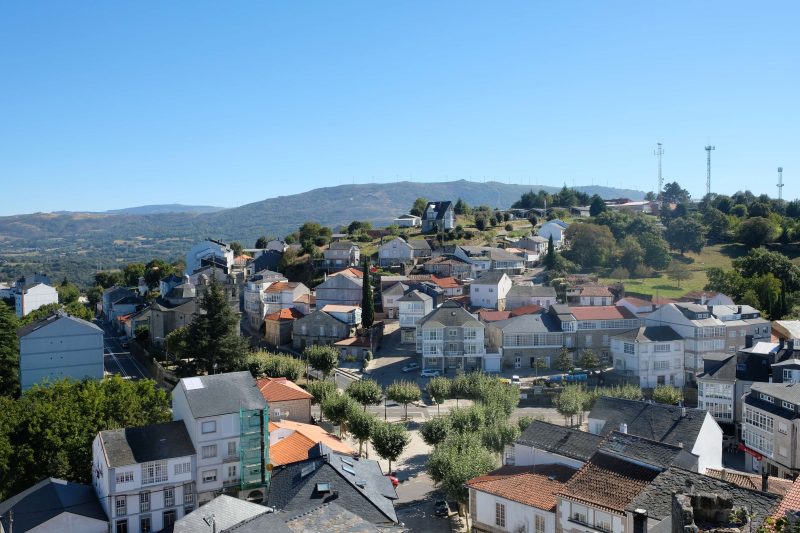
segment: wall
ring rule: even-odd
[[[284,419],[297,422],[306,423],[311,423],[311,399],[300,400],[292,400],[269,403],[270,420],[277,421]],[[285,414],[288,410],[290,416],[286,417]],[[283,416],[277,415],[279,411]]]
[[[576,469],[580,469],[584,463],[580,461],[557,454],[517,443],[514,444],[514,465],[519,466],[532,466],[548,464],[562,464]]]
[[[545,533],[552,533],[556,532],[555,514],[494,495],[470,489],[475,492],[476,509],[469,510],[474,520],[490,527],[492,531],[524,532],[531,533],[535,531],[535,515],[545,517]],[[497,526],[495,521],[496,515],[496,502],[505,505],[505,527]]]
[[[704,473],[708,467],[718,469],[722,468],[722,430],[718,424],[710,414],[706,413],[703,425],[691,452],[698,456],[698,472]]]

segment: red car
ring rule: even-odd
[[[393,486],[393,487],[397,487],[399,484],[399,480],[394,476],[390,474],[387,474],[386,476],[391,482]]]

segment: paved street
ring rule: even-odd
[[[135,359],[128,350],[123,347],[120,338],[111,332],[109,326],[98,319],[93,322],[104,330],[104,369],[106,374],[117,374],[126,379],[148,379],[150,376],[146,369],[141,366]]]

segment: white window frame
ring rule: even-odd
[[[506,524],[506,508],[505,504],[499,502],[495,502],[495,525],[500,527],[505,528]]]
[[[206,445],[201,448],[202,452],[202,459],[208,459],[217,457],[217,447],[216,443],[211,445]]]
[[[203,483],[211,483],[217,481],[217,472],[216,468],[211,470],[207,470],[202,472],[202,476],[201,478]]]
[[[203,434],[208,434],[217,432],[216,431],[216,423],[215,419],[210,421],[203,421],[201,426],[201,430]]]

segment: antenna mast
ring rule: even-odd
[[[778,191],[778,200],[781,201],[782,199],[782,190],[784,186],[782,177],[783,167],[778,167],[778,185],[777,183]]]
[[[709,145],[704,147],[707,152],[707,181],[706,185],[707,190],[707,194],[711,194],[711,150],[715,150],[715,146]]]
[[[657,143],[657,149],[653,152],[658,158],[658,184],[657,197],[660,195],[663,189],[662,164],[662,156],[664,153],[663,147],[661,142]]]

